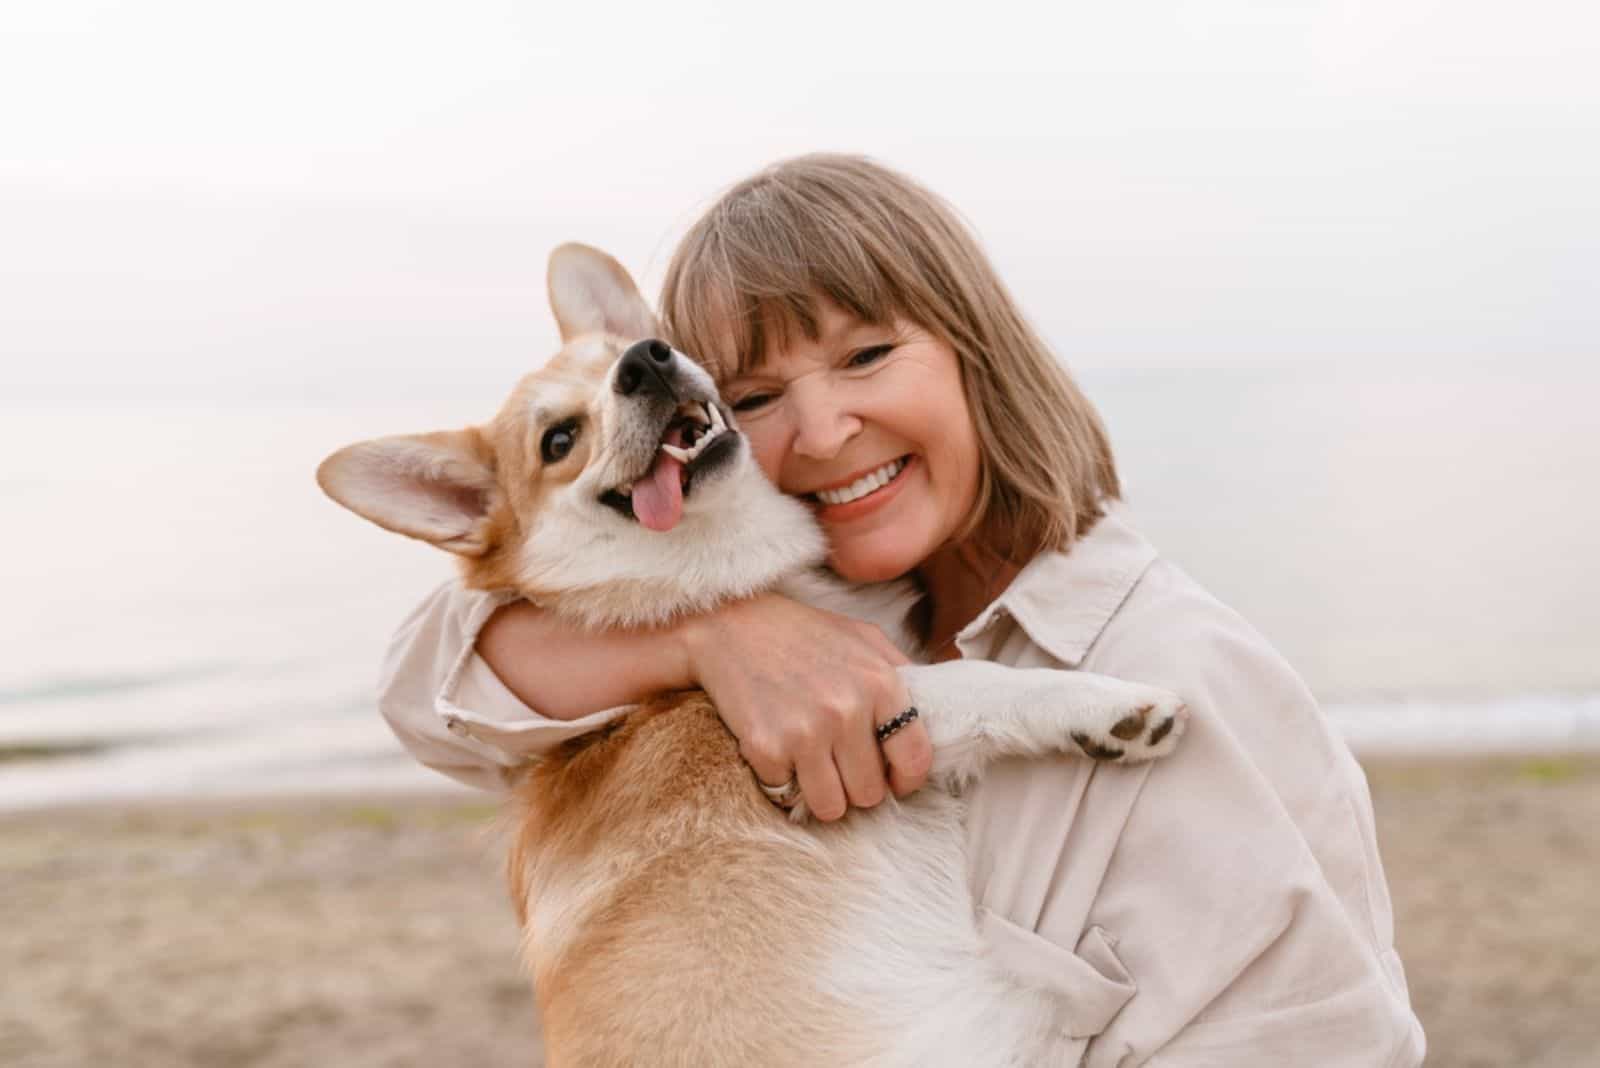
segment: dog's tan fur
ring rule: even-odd
[[[1051,999],[1019,987],[984,955],[973,925],[955,788],[997,757],[1077,749],[1102,760],[1148,759],[1170,750],[1183,728],[1183,708],[1171,695],[1093,676],[958,662],[905,670],[935,744],[934,788],[831,827],[813,827],[786,819],[764,798],[707,696],[699,692],[664,695],[531,764],[515,793],[509,881],[542,1014],[548,1062],[559,1065],[708,1064],[1034,1064],[1061,1040]],[[494,419],[479,428],[362,442],[332,455],[319,469],[319,481],[334,499],[387,528],[456,552],[469,587],[513,591],[590,626],[655,623],[803,576],[821,558],[822,542],[805,509],[766,484],[734,429],[737,453],[696,484],[679,526],[658,534],[596,503],[602,491],[631,482],[662,440],[615,387],[618,357],[654,326],[627,273],[602,253],[569,245],[552,256],[551,295],[565,342],[555,359],[520,382]],[[547,464],[539,443],[551,426],[574,418],[582,427],[570,454]],[[678,355],[685,390],[716,399],[709,378]],[[877,592],[874,610],[894,615],[909,602]],[[815,597],[820,586],[785,587]]]
[[[570,482],[583,470],[594,441],[590,435],[581,435],[573,451],[558,464],[543,465],[538,454],[539,411],[567,411],[569,406],[561,403],[568,396],[588,404],[594,392],[595,371],[609,366],[620,354],[625,344],[619,337],[590,336],[562,348],[540,372],[523,377],[490,423],[456,432],[450,447],[469,452],[495,472],[495,490],[482,533],[483,549],[480,555],[460,556],[463,581],[468,587],[486,590],[519,589],[516,554],[521,532],[529,528],[546,496]],[[540,591],[524,590],[525,594],[537,598]]]
[[[715,709],[703,693],[668,695],[647,704],[601,736],[575,740],[533,769],[517,793],[520,821],[509,863],[512,894],[522,920],[542,1011],[547,1053],[553,1064],[610,1064],[619,1050],[692,1049],[702,1044],[694,1035],[710,1017],[729,1017],[753,1022],[719,1043],[729,1063],[783,1063],[798,1050],[866,1048],[847,1028],[860,1009],[833,1002],[824,1015],[795,1020],[783,1007],[772,972],[774,960],[807,972],[821,969],[821,942],[811,933],[837,909],[831,894],[836,874],[805,830],[783,820],[755,787]],[[539,872],[582,873],[582,888],[539,882]],[[545,930],[527,912],[535,898],[540,912],[563,917],[565,930]],[[606,1006],[606,1025],[596,1028],[595,1006]],[[767,933],[751,953],[749,931]],[[661,976],[677,976],[680,984],[663,988]]]

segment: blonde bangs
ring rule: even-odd
[[[685,238],[671,264],[660,302],[663,325],[673,344],[705,365],[719,382],[759,367],[772,346],[785,347],[792,337],[819,338],[817,299],[824,297],[864,322],[888,323],[903,300],[886,286],[861,232],[833,213],[818,211],[783,187],[755,186],[761,176],[736,189],[702,218]],[[751,203],[735,200],[733,194],[744,188]]]
[[[662,325],[670,342],[705,365],[719,383],[760,366],[768,353],[796,335],[818,339],[818,300],[829,300],[860,320],[881,325],[901,315],[938,336],[956,352],[980,445],[980,482],[977,503],[960,538],[977,534],[1005,555],[1026,558],[1043,549],[1065,549],[1102,514],[1102,502],[1121,493],[1108,437],[1090,402],[1023,317],[969,230],[946,203],[909,179],[860,156],[815,154],[781,162],[732,187],[689,229],[668,267],[660,304]]]

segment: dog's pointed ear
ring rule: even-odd
[[[597,249],[577,243],[568,243],[557,248],[551,254],[548,271],[548,293],[563,342],[585,334],[606,332],[631,341],[656,336],[657,328],[654,316],[629,274],[615,259]]]
[[[481,556],[489,547],[488,516],[498,492],[488,448],[476,428],[384,438],[353,444],[329,456],[317,468],[317,482],[332,500],[386,529],[425,541],[463,556]]]

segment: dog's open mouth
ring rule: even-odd
[[[690,492],[696,474],[721,462],[729,456],[737,440],[737,432],[730,429],[716,403],[693,401],[682,406],[667,425],[650,467],[646,472],[602,494],[600,501],[654,531],[671,530],[682,518],[683,502]]]

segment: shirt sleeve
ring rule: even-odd
[[[629,706],[616,707],[570,721],[545,717],[519,699],[476,652],[476,638],[493,611],[515,599],[513,595],[470,590],[453,580],[433,591],[404,621],[391,639],[382,667],[378,690],[378,709],[404,747],[424,765],[468,785],[498,792],[508,787],[518,767],[569,739],[592,731],[627,711]]]

